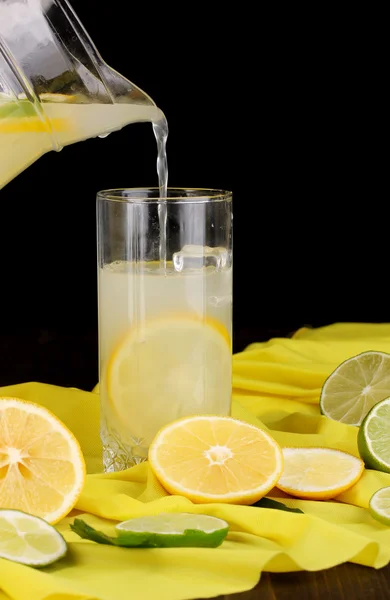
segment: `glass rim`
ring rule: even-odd
[[[97,200],[131,204],[146,203],[150,204],[171,203],[210,203],[232,201],[232,192],[227,190],[212,188],[199,188],[167,187],[168,196],[159,196],[160,187],[156,186],[151,187],[116,188],[101,190],[97,192]],[[156,195],[147,196],[148,193]]]

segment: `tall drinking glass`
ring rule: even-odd
[[[232,193],[222,190],[169,188],[166,197],[160,197],[158,188],[104,190],[97,194],[97,212],[99,348],[101,413],[101,433],[105,471],[123,470],[146,459],[149,446],[160,427],[181,417],[197,414],[229,415],[231,407],[232,319]]]

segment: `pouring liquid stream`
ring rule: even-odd
[[[153,129],[157,144],[157,173],[161,198],[167,198],[168,178],[168,168],[166,150],[166,145],[168,134],[168,126],[166,118],[163,115],[160,120],[153,123]],[[160,270],[166,274],[167,249],[166,247],[167,213],[166,203],[162,202],[159,206],[160,241],[159,250]]]

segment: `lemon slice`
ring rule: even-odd
[[[324,500],[333,498],[353,486],[360,478],[364,470],[364,464],[362,460],[348,453],[334,449],[322,447],[288,447],[283,449],[284,463],[283,473],[276,485],[281,490],[293,496],[300,498]]]
[[[35,105],[27,99],[21,99],[17,101],[0,102],[0,133],[8,134],[17,133],[48,133],[48,124],[38,116]],[[56,117],[50,119],[50,125],[55,132],[63,132],[69,130],[71,125],[68,118]],[[68,97],[58,94],[44,94],[40,97],[43,101],[61,104],[74,102],[73,96]]]
[[[390,395],[390,354],[377,351],[368,351],[350,358],[339,365],[328,377],[322,387],[320,399],[320,408],[322,413],[329,418],[346,424],[358,426],[373,406],[377,403]]]
[[[63,557],[67,551],[67,545],[63,537],[56,529],[41,518],[16,510],[6,510],[0,509],[0,558],[5,558],[9,560],[31,566],[40,567],[49,565]]]
[[[48,133],[48,127],[39,117],[33,117],[25,118],[21,117],[19,118],[0,119],[0,134],[25,133]],[[53,130],[57,132],[64,132],[70,130],[70,124],[68,119],[62,118],[54,118],[50,120],[50,124]]]
[[[149,445],[158,430],[166,424],[188,414],[230,414],[232,363],[230,336],[221,323],[213,320],[202,320],[186,316],[174,317],[149,320],[143,326],[128,333],[113,353],[107,368],[107,389],[110,402],[123,429],[135,434]]]
[[[45,408],[33,403],[14,398],[0,398],[0,498],[1,508],[20,510],[33,515],[43,518],[50,523],[55,523],[68,514],[76,503],[84,486],[86,471],[84,459],[79,445],[75,437],[57,417]]]
[[[51,103],[56,103],[67,104],[76,103],[81,96],[73,95],[69,94],[53,93],[42,93],[39,97],[42,102]]]
[[[275,486],[283,470],[283,456],[280,446],[268,433],[254,426],[231,417],[223,417],[206,415],[188,417],[165,426],[156,436],[149,450],[149,463],[158,480],[169,493],[182,495],[197,503],[209,503],[213,502],[243,504],[252,504],[267,494],[271,488]]]

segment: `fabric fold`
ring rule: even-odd
[[[369,515],[368,502],[375,491],[390,484],[390,475],[367,469],[357,484],[331,501],[311,501],[292,498],[275,488],[267,495],[291,508],[299,508],[304,514],[266,508],[218,504],[197,505],[182,497],[169,495],[158,482],[146,463],[118,473],[102,474],[101,445],[99,437],[99,401],[98,388],[91,392],[33,382],[0,388],[0,395],[16,397],[39,403],[53,411],[79,439],[86,459],[88,474],[86,484],[74,511],[56,526],[68,541],[69,555],[49,567],[35,569],[0,559],[0,600],[127,600],[130,596],[142,600],[180,600],[206,598],[248,590],[255,586],[263,572],[315,571],[350,562],[380,570],[390,562],[390,529],[376,521]],[[341,323],[317,329],[302,328],[289,339],[276,338],[265,342],[252,344],[233,359],[233,415],[267,430],[283,446],[322,446],[344,450],[358,456],[357,428],[332,421],[320,414],[319,397],[323,383],[340,362],[367,350],[390,352],[390,324]],[[181,511],[212,515],[227,520],[230,526],[228,538],[219,548],[126,549],[100,545],[80,538],[69,528],[76,515],[97,528],[112,534],[118,521],[138,516]]]

